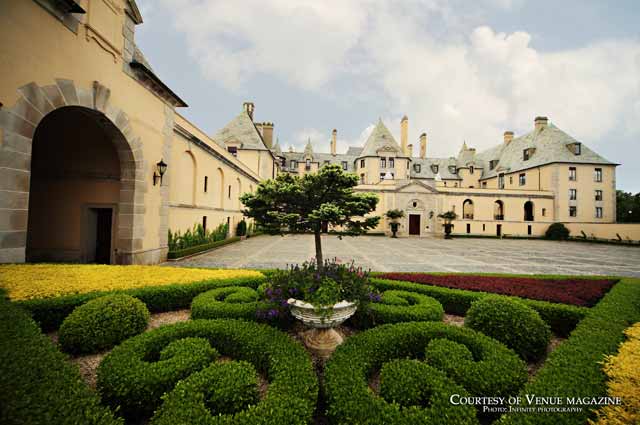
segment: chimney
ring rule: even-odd
[[[425,159],[426,157],[427,137],[426,133],[422,133],[420,136],[420,158]]]
[[[253,122],[254,104],[251,102],[244,102],[243,104],[243,108],[245,112],[249,115],[250,118]]]
[[[408,118],[406,115],[402,118],[401,123],[401,148],[403,155],[407,156],[408,154],[408,145],[407,147],[408,139]]]
[[[334,128],[332,132],[331,145],[331,153],[334,157],[336,155],[337,143],[337,130],[335,129]]]
[[[541,116],[537,116],[534,121],[535,129],[539,131],[547,127],[548,122],[548,118]]]
[[[274,124],[271,122],[264,122],[261,124],[262,128],[262,134],[264,142],[267,148],[271,149],[273,146],[273,134]]]
[[[408,144],[407,147],[405,154],[407,156],[412,157],[413,155],[413,144]]]
[[[503,136],[504,138],[504,144],[507,145],[512,141],[514,136],[514,132],[512,131],[505,131]]]

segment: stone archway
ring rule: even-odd
[[[114,244],[116,251],[114,262],[121,264],[135,263],[135,251],[141,251],[143,246],[145,205],[144,200],[147,184],[144,177],[147,166],[142,155],[142,145],[140,139],[135,137],[126,114],[110,103],[110,89],[95,81],[91,89],[78,88],[72,80],[57,79],[55,84],[41,87],[32,82],[18,89],[20,97],[12,107],[0,109],[0,203],[0,262],[25,262],[28,223],[31,168],[32,140],[41,121],[48,115],[61,108],[74,107],[88,111],[111,132],[111,138],[117,153],[120,167],[117,212],[117,225]]]

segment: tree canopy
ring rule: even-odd
[[[310,173],[300,177],[285,173],[279,175],[275,178],[261,182],[254,193],[242,194],[241,200],[245,207],[244,215],[254,219],[266,233],[277,234],[282,233],[285,229],[296,232],[313,232],[315,236],[316,252],[316,260],[321,270],[323,261],[320,236],[323,223],[340,227],[343,233],[347,235],[356,236],[376,227],[380,218],[376,216],[365,216],[375,210],[378,200],[376,194],[355,192],[354,187],[358,185],[358,178],[355,174],[347,173],[339,165],[326,165],[316,173]]]
[[[618,190],[616,194],[617,208],[616,206],[617,216],[617,222],[631,222],[636,223],[640,222],[640,193],[635,194]]]

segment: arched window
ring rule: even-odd
[[[178,172],[173,174],[177,177],[178,181],[175,187],[179,188],[175,193],[178,204],[195,205],[196,201],[196,159],[190,151],[184,151],[180,157],[178,167]]]
[[[494,219],[497,220],[504,220],[504,205],[503,201],[499,200],[496,200],[494,204]]]
[[[474,217],[474,208],[473,201],[469,199],[468,199],[463,202],[463,218],[466,219],[473,219]]]
[[[534,205],[532,201],[526,201],[524,205],[524,220],[527,221],[534,221]]]
[[[219,203],[218,207],[220,208],[224,208],[224,200],[225,190],[224,177],[224,173],[222,169],[218,168],[219,191]]]

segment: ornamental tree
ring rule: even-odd
[[[315,241],[316,259],[318,270],[322,271],[323,259],[321,241],[322,223],[340,226],[346,235],[356,236],[376,227],[380,218],[376,216],[364,217],[369,213],[375,210],[378,200],[376,195],[369,193],[357,193],[352,189],[358,185],[358,178],[355,174],[347,173],[339,165],[326,165],[316,173],[309,173],[301,177],[283,173],[272,179],[261,182],[254,193],[245,193],[240,198],[245,207],[244,215],[255,220],[267,234],[281,234],[285,230],[303,232],[313,232]]]

